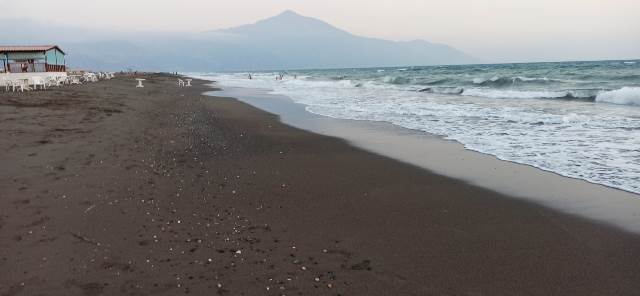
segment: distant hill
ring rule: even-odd
[[[291,11],[285,11],[277,16],[239,27],[198,33],[179,34],[175,33],[121,34],[110,32],[97,32],[75,28],[61,28],[30,23],[23,26],[19,35],[10,30],[0,31],[1,43],[59,43],[68,53],[71,66],[93,69],[120,70],[128,68],[147,70],[172,71],[219,71],[319,68],[400,66],[474,63],[479,61],[468,55],[444,44],[436,44],[421,40],[406,42],[397,42],[357,36],[316,19],[303,16]],[[0,20],[0,28],[5,25]]]

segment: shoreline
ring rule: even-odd
[[[177,88],[173,75],[147,75],[144,89],[136,89],[132,77],[23,95],[0,93],[1,138],[0,205],[5,211],[0,212],[0,295],[298,295],[515,295],[635,295],[640,288],[640,237],[604,224],[565,214],[351,146],[346,140],[315,134],[281,123],[278,117],[235,99],[202,95],[210,90],[205,81],[194,80],[194,88]]]
[[[283,123],[312,132],[344,139],[352,145],[374,153],[395,159],[447,177],[463,180],[471,184],[499,192],[516,198],[530,201],[563,212],[606,223],[636,234],[640,234],[640,195],[635,193],[580,179],[565,176],[529,165],[500,159],[492,155],[468,149],[458,142],[425,132],[412,130],[384,122],[360,121],[327,117],[306,111],[306,106],[295,102],[284,96],[270,94],[268,90],[231,87],[225,87],[215,91],[209,92],[208,95],[237,97],[242,101],[278,116]]]
[[[397,69],[390,74],[363,69],[355,69],[351,71],[338,71],[341,75],[320,71],[294,71],[286,81],[279,82],[270,78],[268,73],[256,73],[253,80],[246,79],[242,73],[192,73],[194,77],[218,81],[225,86],[269,89],[269,93],[288,96],[295,102],[307,105],[306,109],[313,113],[334,118],[388,122],[401,127],[436,134],[461,143],[469,149],[496,156],[500,159],[537,167],[562,175],[640,194],[637,178],[640,172],[635,162],[637,151],[630,148],[637,147],[636,138],[638,109],[614,103],[603,104],[567,98],[561,99],[541,95],[553,91],[558,85],[534,86],[538,83],[548,83],[544,78],[521,79],[515,75],[512,82],[508,77],[494,77],[496,81],[485,80],[491,85],[479,86],[481,78],[468,79],[456,76],[445,69],[440,69],[434,73],[420,68],[410,75]],[[429,82],[431,77],[440,82],[448,81],[446,85],[434,86],[443,92],[423,90],[417,81]],[[455,85],[476,86],[473,92],[462,94],[450,92]],[[519,90],[523,90],[528,96],[519,96]],[[480,72],[488,69],[469,69]],[[442,76],[448,78],[444,80],[435,79]],[[515,85],[516,80],[523,83],[519,86]]]

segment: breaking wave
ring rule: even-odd
[[[383,82],[391,84],[402,85],[410,84],[412,81],[412,79],[401,76],[386,76],[383,78]]]
[[[496,99],[559,99],[582,100],[595,100],[596,97],[601,90],[589,90],[589,89],[553,91],[537,90],[505,90],[485,88],[473,88],[471,89],[466,89],[461,92],[461,95],[481,97]]]
[[[625,87],[617,90],[607,91],[599,94],[595,97],[596,102],[603,102],[615,104],[640,106],[640,87]]]
[[[514,90],[506,90],[486,88],[471,88],[467,89],[460,87],[430,87],[419,89],[418,92],[440,94],[452,94],[468,96],[482,97],[496,99],[558,99],[594,101],[599,93],[603,91],[599,89],[583,89],[556,91],[536,91]]]
[[[550,79],[546,77],[536,78],[526,77],[522,76],[514,77],[501,77],[495,76],[489,79],[481,78],[473,78],[472,83],[479,86],[492,87],[501,87],[514,86],[523,84],[542,85],[558,82],[564,82],[560,80]]]

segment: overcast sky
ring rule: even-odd
[[[190,31],[201,31],[234,26],[254,22],[290,9],[304,15],[318,18],[358,35],[396,40],[422,39],[448,44],[489,62],[640,58],[640,0],[410,0],[170,0],[0,0],[0,18],[29,18],[48,23],[119,30]]]

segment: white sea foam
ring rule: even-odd
[[[480,78],[475,78],[471,81],[475,84],[480,84],[486,81],[486,79]]]
[[[288,96],[296,102],[307,105],[307,110],[313,113],[336,118],[360,120],[383,121],[407,128],[433,133],[461,143],[469,149],[493,155],[501,159],[530,165],[563,175],[640,193],[640,107],[623,108],[609,103],[634,104],[640,101],[640,88],[625,88],[615,91],[583,90],[583,96],[595,96],[599,91],[596,101],[542,100],[538,98],[564,98],[570,91],[531,91],[496,89],[477,87],[465,89],[463,95],[411,91],[411,86],[386,83],[377,81],[321,80],[310,77],[277,81],[273,73],[255,74],[253,80],[248,80],[244,74],[219,74],[203,77],[219,81],[222,86],[261,88],[271,89],[273,93]]]
[[[603,102],[615,104],[640,106],[640,87],[625,87],[620,89],[611,91],[603,92],[597,95],[596,100],[598,102]]]
[[[526,81],[548,81],[551,80],[546,77],[538,78],[533,78],[521,76],[520,76],[516,78],[517,80]]]
[[[511,90],[507,90],[484,88],[473,88],[469,89],[465,89],[462,95],[467,96],[471,96],[491,98],[495,99],[514,98],[528,99],[539,98],[561,98],[567,96],[567,92],[559,91],[561,92],[553,91],[529,91]]]

